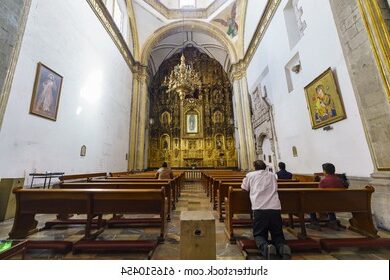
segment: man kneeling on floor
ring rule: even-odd
[[[244,179],[241,188],[249,192],[253,213],[253,234],[258,248],[263,256],[268,259],[276,259],[277,252],[283,259],[291,259],[291,249],[285,244],[285,240],[282,228],[281,206],[277,190],[277,181],[274,174],[266,170],[266,164],[260,160],[254,161],[254,166],[256,171],[248,173]],[[271,235],[272,242],[268,242],[268,231]]]

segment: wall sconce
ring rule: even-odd
[[[152,118],[150,118],[149,123],[151,125],[155,124],[154,123],[154,119]]]
[[[85,157],[86,155],[86,147],[87,146],[83,145],[80,150],[80,155],[81,157]]]
[[[299,60],[298,64],[294,65],[291,69],[291,71],[297,74],[300,72],[302,67],[301,68],[301,63]]]

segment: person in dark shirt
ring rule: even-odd
[[[319,188],[344,188],[348,187],[348,182],[343,180],[335,174],[335,166],[330,163],[326,163],[322,165],[324,176],[319,183]],[[316,230],[321,230],[316,214],[317,213],[310,213],[310,223],[307,227]],[[328,215],[329,220],[328,227],[333,228],[331,229],[339,230],[340,228],[337,223],[336,216],[334,212],[329,212]]]
[[[278,179],[292,179],[293,174],[287,171],[286,170],[286,164],[283,162],[279,162],[278,167],[279,165],[280,172],[279,170],[276,174]]]

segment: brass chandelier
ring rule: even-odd
[[[163,86],[167,87],[167,92],[178,92],[180,99],[184,99],[188,95],[192,96],[196,89],[200,89],[202,84],[199,75],[193,68],[191,65],[186,65],[184,52],[181,57],[181,61],[180,64],[176,65],[172,71],[171,71],[170,75],[165,77],[163,84]]]

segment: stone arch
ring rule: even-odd
[[[234,46],[225,33],[212,24],[200,21],[193,20],[189,20],[184,22],[178,21],[164,26],[155,31],[153,35],[148,38],[142,49],[141,62],[142,65],[148,65],[148,60],[150,55],[153,48],[158,42],[171,35],[184,30],[188,31],[189,30],[195,31],[207,34],[215,38],[224,46],[225,46],[230,58],[231,63],[233,64],[238,62],[238,57],[237,52]]]

